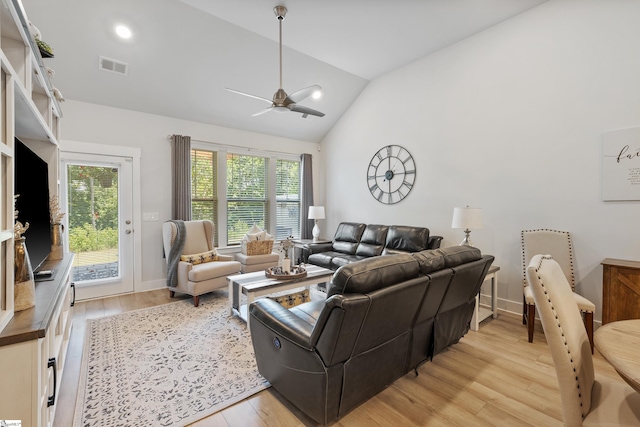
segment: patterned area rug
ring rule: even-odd
[[[88,321],[87,326],[74,426],[183,426],[208,416],[271,386],[258,372],[249,333],[244,322],[238,318],[230,316],[226,290],[201,296],[199,307],[195,308],[191,299]]]

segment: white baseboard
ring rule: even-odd
[[[167,287],[165,279],[156,280],[143,282],[135,285],[134,293],[143,292],[155,290],[160,289],[164,289]]]

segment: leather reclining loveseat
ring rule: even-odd
[[[304,261],[316,265],[333,270],[352,262],[375,256],[392,254],[417,252],[427,249],[438,249],[442,240],[442,236],[430,236],[429,228],[397,225],[384,225],[349,222],[342,222],[338,226],[332,242],[306,245],[303,252]]]
[[[482,256],[478,249],[464,246],[445,248],[369,258],[340,267],[334,274],[328,288],[326,299],[316,300],[287,309],[271,299],[256,300],[250,307],[252,341],[259,371],[279,393],[312,419],[322,424],[332,423],[385,388],[394,381],[456,342],[468,332],[478,293],[494,257],[489,255]]]

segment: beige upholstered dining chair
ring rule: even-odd
[[[174,296],[176,292],[185,293],[193,296],[194,306],[197,307],[199,303],[199,296],[217,289],[227,287],[226,276],[240,273],[241,265],[239,261],[234,261],[232,256],[218,254],[214,246],[214,223],[209,220],[199,220],[197,221],[184,221],[184,229],[179,228],[178,222],[168,221],[163,224],[163,237],[164,251],[167,264],[167,285],[170,291],[170,297]],[[182,250],[173,247],[180,241],[183,245]]]
[[[564,423],[567,427],[595,425],[600,426],[640,426],[640,394],[622,381],[616,381],[603,376],[596,376],[589,342],[569,284],[560,265],[550,255],[534,255],[525,272],[538,311],[555,367],[560,393]]]
[[[591,347],[592,354],[594,349],[593,334],[593,317],[595,310],[595,306],[592,302],[575,292],[575,283],[572,240],[569,232],[546,229],[534,229],[521,231],[523,279],[523,324],[527,325],[529,343],[533,342],[536,309],[532,292],[528,285],[525,271],[532,257],[539,254],[552,256],[561,267],[573,294],[573,298],[576,302],[583,316],[584,323]]]

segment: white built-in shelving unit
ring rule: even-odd
[[[44,62],[31,32],[27,14],[20,0],[0,0],[0,174],[2,181],[0,188],[0,376],[2,383],[0,390],[0,419],[22,420],[22,427],[52,425],[71,328],[71,307],[73,303],[73,291],[69,278],[73,255],[66,253],[63,260],[47,260],[44,267],[57,272],[53,280],[36,283],[36,306],[30,309],[14,313],[14,242],[13,237],[14,215],[14,138],[18,138],[49,164],[49,193],[56,196],[59,192],[59,152],[58,143],[62,113]]]

